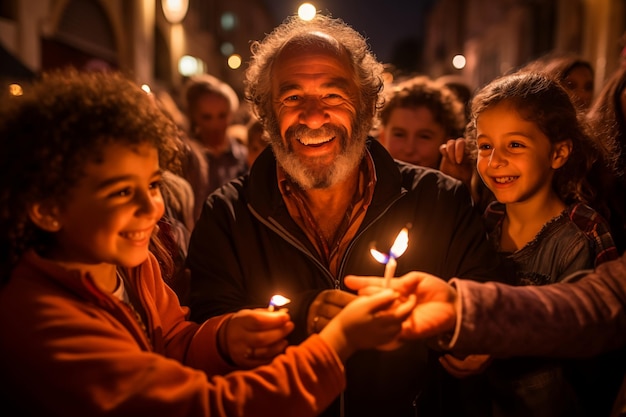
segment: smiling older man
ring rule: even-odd
[[[290,17],[261,42],[252,45],[253,55],[247,74],[246,93],[269,137],[270,146],[258,157],[248,176],[228,183],[209,197],[191,238],[188,261],[191,272],[191,314],[197,320],[244,308],[266,305],[273,294],[280,293],[290,298],[289,311],[296,328],[288,341],[296,344],[322,327],[356,296],[343,285],[344,275],[382,275],[384,266],[371,257],[370,246],[388,250],[399,231],[408,226],[409,249],[396,261],[399,275],[417,269],[448,278],[455,276],[481,280],[498,278],[496,257],[485,238],[482,223],[463,184],[434,170],[394,161],[383,147],[368,136],[381,101],[382,66],[373,56],[364,38],[341,20],[319,15],[309,22]],[[441,405],[440,369],[435,354],[423,341],[412,341],[393,351],[372,350],[359,353],[347,364],[348,388],[324,416],[415,416],[416,408],[432,416],[449,414],[447,407],[457,404],[454,390],[445,391],[452,399]],[[252,355],[256,361],[268,361],[283,345],[259,322],[259,337],[250,339],[246,355],[230,358],[239,366],[249,366]]]

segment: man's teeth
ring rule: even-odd
[[[501,184],[508,183],[513,181],[518,177],[509,176],[511,177],[500,177],[494,178],[494,181]]]
[[[333,137],[328,138],[326,137],[298,137],[297,139],[301,144],[306,145],[317,145],[329,142],[335,138]]]
[[[146,231],[142,231],[140,232],[127,232],[121,233],[122,236],[130,240],[136,241],[140,241],[145,239],[149,236],[147,232]]]

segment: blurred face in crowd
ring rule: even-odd
[[[586,66],[576,66],[571,70],[563,80],[562,84],[568,92],[572,95],[574,103],[579,110],[587,110],[592,103],[594,90],[594,81],[592,72]]]
[[[385,146],[393,158],[417,165],[438,169],[441,156],[438,147],[448,139],[444,128],[440,123],[436,122],[430,109],[424,106],[418,107],[396,107],[390,114],[387,124],[383,126],[379,134],[379,139]]]
[[[273,123],[270,123],[270,138],[278,161],[288,175],[304,189],[329,187],[344,179],[356,169],[363,155],[366,136],[359,130],[354,129],[358,119],[358,90],[349,60],[345,53],[330,45],[325,35],[319,35],[318,42],[304,46],[297,43],[288,44],[279,54],[273,66],[272,75]]]
[[[208,93],[199,97],[194,106],[190,116],[192,117],[195,127],[194,134],[202,143],[209,147],[218,147],[224,145],[226,138],[226,131],[230,123],[231,115],[231,109],[229,101],[224,97],[218,94],[214,94]]]

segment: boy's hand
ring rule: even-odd
[[[266,309],[246,309],[238,311],[226,322],[219,328],[218,339],[220,343],[220,350],[236,365],[242,368],[251,368],[268,363],[277,355],[283,352],[288,344],[285,338],[294,328],[286,309],[271,312]]]
[[[355,350],[368,349],[391,342],[398,337],[402,328],[402,323],[408,316],[415,305],[415,296],[410,296],[402,303],[394,303],[399,295],[393,291],[386,289],[371,295],[361,296],[351,302],[320,332],[320,336],[335,349],[341,359],[345,361]]]

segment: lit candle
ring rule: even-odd
[[[281,307],[289,303],[291,300],[281,295],[276,294],[272,296],[269,303],[268,308],[269,311],[275,311],[276,307]]]
[[[399,233],[394,242],[388,254],[381,253],[375,249],[371,248],[370,251],[375,260],[381,263],[385,264],[385,268],[383,277],[384,279],[384,286],[389,287],[391,279],[395,274],[397,263],[396,259],[402,255],[406,250],[408,246],[408,228],[403,228]]]

